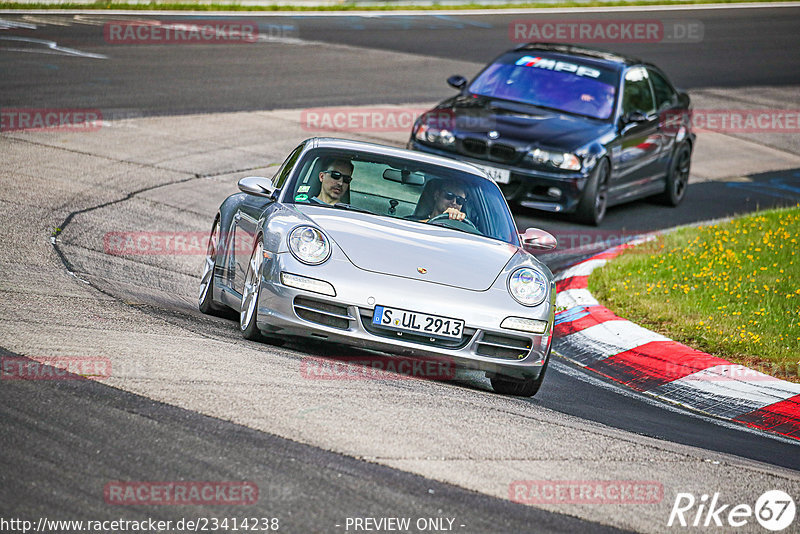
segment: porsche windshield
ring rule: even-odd
[[[475,175],[417,161],[348,150],[316,149],[309,152],[298,165],[299,169],[295,179],[290,183],[286,201],[291,203],[324,206],[336,209],[366,212],[383,217],[399,218],[424,224],[434,224],[465,232],[488,237],[517,245],[518,240],[513,220],[501,192],[493,182]],[[450,212],[456,212],[456,220],[450,217]]]
[[[613,111],[616,94],[617,74],[613,71],[594,66],[589,66],[570,59],[557,59],[531,53],[514,52],[503,56],[484,70],[470,85],[469,90],[473,94],[519,102],[599,119],[608,119]]]

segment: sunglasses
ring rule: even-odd
[[[465,196],[459,196],[451,192],[444,192],[444,196],[446,200],[451,202],[454,201],[460,206],[463,206],[467,200]]]
[[[343,180],[344,184],[349,184],[352,180],[352,175],[346,175],[338,171],[334,170],[328,170],[322,172],[330,174],[331,178],[335,180]]]

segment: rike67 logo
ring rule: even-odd
[[[704,494],[698,499],[692,493],[677,493],[667,524],[668,527],[727,527],[740,528],[752,523],[753,518],[765,529],[775,532],[782,531],[794,523],[796,512],[796,506],[792,497],[782,490],[770,490],[761,495],[756,501],[754,507],[747,504],[729,504],[720,499],[720,493],[715,493],[711,496]]]

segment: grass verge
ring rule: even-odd
[[[623,317],[689,346],[783,379],[799,382],[800,360],[800,204],[796,208],[766,211],[720,224],[685,228],[661,237],[655,241],[629,250],[591,275],[588,288],[601,303]]]
[[[277,11],[353,11],[442,10],[494,9],[534,9],[577,7],[606,7],[629,6],[721,4],[791,2],[796,0],[620,0],[601,1],[593,0],[582,2],[568,0],[557,3],[549,3],[537,2],[486,4],[467,2],[455,5],[437,3],[437,0],[432,0],[432,5],[412,5],[393,3],[389,0],[384,4],[362,3],[358,1],[342,0],[334,5],[315,6],[303,5],[243,5],[235,2],[227,3],[180,2],[156,1],[136,3],[105,0],[88,3],[70,2],[38,2],[34,3],[14,2],[0,2],[0,10],[127,10],[140,11],[144,10],[165,11],[260,11],[268,12]]]

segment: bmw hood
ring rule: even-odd
[[[529,105],[486,98],[459,97],[447,103],[449,106],[439,110],[455,115],[456,136],[485,135],[488,131],[493,130],[499,132],[499,138],[526,147],[540,146],[568,151],[574,151],[587,144],[613,129],[609,123],[550,110]]]
[[[417,222],[333,209],[307,206],[297,207],[333,240],[355,266],[363,270],[425,281],[478,291],[488,290],[503,268],[519,249],[514,245],[434,225],[424,225]]]

